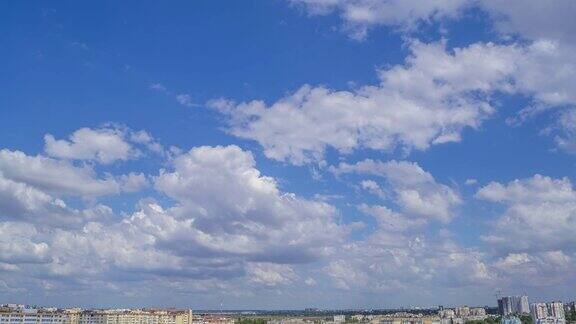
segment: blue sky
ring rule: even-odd
[[[151,1],[80,3],[68,0],[56,3],[7,1],[0,4],[0,59],[2,63],[0,113],[0,299],[7,301],[65,306],[175,306],[199,308],[231,308],[386,307],[417,305],[493,305],[496,289],[511,294],[528,293],[533,300],[574,299],[576,260],[576,191],[573,186],[576,145],[576,73],[573,2],[464,0],[419,2],[388,0],[276,0],[272,1],[179,1],[168,4]]]

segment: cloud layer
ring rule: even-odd
[[[293,0],[289,3],[312,16],[334,15],[357,47],[378,27],[400,35],[408,53],[401,63],[376,70],[377,82],[337,90],[321,85],[300,84],[279,97],[266,100],[215,99],[208,102],[211,111],[197,109],[194,113],[220,117],[228,136],[218,137],[216,142],[236,144],[202,146],[202,135],[191,147],[175,148],[154,138],[149,132],[115,124],[80,128],[69,134],[44,134],[42,151],[0,147],[0,298],[37,295],[75,302],[83,297],[90,303],[98,296],[171,303],[204,298],[217,306],[223,296],[236,301],[298,300],[300,306],[319,300],[334,301],[335,296],[344,295],[359,304],[369,304],[386,295],[418,304],[490,301],[494,289],[566,295],[565,287],[576,285],[576,192],[571,177],[540,175],[535,170],[505,179],[487,179],[477,170],[461,179],[433,163],[450,163],[450,157],[438,162],[437,155],[424,156],[439,146],[467,145],[466,132],[482,132],[488,120],[501,117],[501,127],[524,127],[531,121],[544,116],[547,124],[538,124],[535,131],[549,138],[555,154],[576,153],[576,42],[573,19],[576,7],[572,0],[560,0],[544,4],[540,1],[444,0],[430,1],[368,0]],[[492,41],[471,40],[455,48],[445,27],[472,13],[484,15]],[[170,91],[158,82],[149,87],[186,107],[197,106],[191,94]],[[422,35],[430,27],[441,35]],[[503,108],[508,99],[521,104]],[[312,168],[311,180],[304,167]],[[387,300],[376,306],[393,305]]]

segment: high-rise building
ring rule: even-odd
[[[531,315],[534,321],[536,324],[538,319],[544,319],[548,317],[548,309],[545,303],[533,303],[531,306]]]
[[[525,295],[521,296],[520,295],[519,308],[519,313],[522,314],[528,314],[530,313],[530,309],[528,299],[529,298]]]
[[[549,315],[554,318],[561,319],[565,319],[565,315],[564,310],[563,303],[559,301],[555,301],[553,302],[547,303],[548,311]]]
[[[531,315],[533,319],[534,324],[565,324],[565,319],[564,308],[563,303],[558,301],[547,303],[533,303],[531,306]]]
[[[466,317],[470,316],[470,308],[467,306],[459,306],[461,307],[456,307],[454,310],[456,316],[459,317]]]
[[[498,300],[498,306],[500,315],[504,316],[515,315],[528,314],[530,313],[530,309],[527,296],[523,295],[524,296],[509,296],[503,297]]]

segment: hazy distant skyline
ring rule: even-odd
[[[443,0],[259,0],[237,1],[114,1],[82,2],[4,1],[0,3],[0,88],[0,302],[89,307],[175,306],[202,309],[382,308],[416,305],[496,305],[496,291],[512,295],[527,293],[531,300],[576,300],[576,177],[576,2],[569,0],[543,1]]]

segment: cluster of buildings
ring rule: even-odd
[[[545,303],[534,303],[530,304],[526,295],[518,296],[506,296],[498,299],[498,312],[500,316],[500,324],[522,324],[521,316],[530,316],[533,324],[566,324],[566,314],[576,313],[576,302],[564,304],[560,301],[556,301]],[[440,318],[441,324],[462,324],[472,320],[482,320],[488,317],[484,308],[471,308],[464,306],[449,309],[439,308],[438,314]]]
[[[408,313],[404,312],[398,312],[391,314],[384,315],[362,314],[356,314],[347,316],[343,315],[335,315],[330,318],[323,316],[284,317],[281,317],[268,320],[266,324],[316,324],[320,323],[325,324],[361,323],[370,324],[441,324],[440,318],[437,316],[425,316],[421,314]]]
[[[193,314],[191,310],[161,309],[115,309],[85,310],[77,308],[61,309],[28,307],[24,305],[12,304],[0,305],[0,324],[235,324],[235,318],[229,314]],[[324,316],[290,316],[270,317],[264,320],[269,324],[340,324],[349,323],[382,324],[465,324],[470,321],[484,321],[484,323],[493,323],[498,317],[492,314],[488,314],[485,308],[464,306],[449,308],[444,308],[440,306],[437,314],[425,315],[418,313],[400,312],[383,315],[365,314]],[[508,296],[498,299],[498,310],[500,317],[500,324],[526,324],[527,316],[531,316],[533,324],[567,324],[565,314],[576,317],[576,302],[564,304],[558,301],[543,303],[529,303],[528,296]]]
[[[566,312],[570,312],[574,309],[576,312],[574,302],[564,305],[561,301],[556,301],[544,303],[535,303],[529,304],[527,296],[523,295],[524,296],[509,296],[498,299],[498,305],[499,313],[502,317],[502,324],[520,324],[521,322],[517,316],[530,315],[534,324],[566,324]]]
[[[565,324],[566,322],[563,302],[555,301],[554,302],[544,303],[533,303],[530,307],[531,315],[535,324]]]
[[[486,310],[480,307],[476,307],[460,306],[461,307],[449,308],[444,309],[442,306],[439,310],[438,315],[442,318],[472,318],[479,317],[484,318],[486,315]]]
[[[0,305],[0,324],[9,324],[13,323],[24,324],[199,324],[197,320],[193,315],[191,310],[159,309],[152,309],[130,310],[123,309],[105,310],[84,310],[75,308],[71,309],[41,308],[34,308],[23,305],[11,304]]]
[[[440,316],[440,324],[463,324],[468,321],[475,320],[484,320],[487,316],[485,308],[477,307],[459,306],[461,307],[450,308],[446,308],[440,307],[438,313],[439,318]]]

